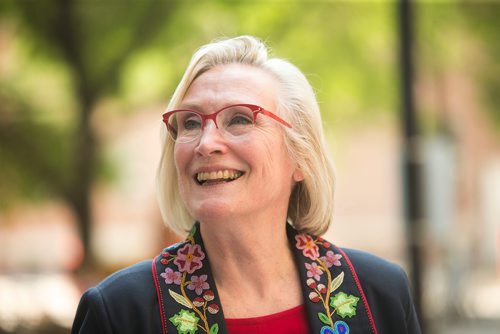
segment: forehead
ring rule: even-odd
[[[275,108],[279,86],[278,80],[271,74],[259,68],[250,65],[238,64],[229,64],[215,67],[204,73],[193,81],[182,101],[181,106],[186,107],[213,108],[221,108],[229,104],[242,103],[247,103],[256,104],[266,108]]]

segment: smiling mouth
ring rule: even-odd
[[[201,185],[208,185],[220,183],[225,182],[231,182],[239,178],[244,174],[240,171],[230,170],[219,170],[221,171],[203,172],[197,173],[195,176],[197,183]]]

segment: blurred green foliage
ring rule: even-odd
[[[390,3],[362,3],[307,1],[110,1],[87,0],[75,1],[54,0],[27,1],[2,1],[2,21],[0,25],[6,51],[0,83],[3,100],[9,101],[10,108],[2,108],[2,127],[11,129],[2,137],[2,172],[12,183],[0,193],[0,202],[5,206],[12,199],[34,194],[69,196],[78,189],[78,160],[74,156],[79,147],[78,129],[82,114],[92,115],[99,105],[108,102],[108,112],[117,117],[123,117],[146,105],[160,101],[166,103],[194,50],[214,38],[244,34],[257,35],[268,42],[274,54],[292,60],[306,73],[315,87],[323,108],[325,123],[337,124],[337,120],[345,121],[374,117],[382,113],[395,113],[397,92],[395,48],[394,9]],[[94,180],[108,166],[92,164]],[[90,159],[100,160],[99,138],[95,136],[96,156]],[[29,131],[31,140],[19,141]],[[97,135],[89,123],[90,132]],[[41,156],[34,156],[31,152],[39,152]],[[25,186],[15,187],[17,181]]]
[[[500,132],[500,61],[500,40],[499,36],[500,28],[500,2],[485,2],[475,6],[470,3],[461,5],[463,12],[470,13],[468,17],[464,15],[464,20],[475,36],[479,36],[478,39],[483,52],[484,61],[483,68],[478,71],[478,81],[481,86],[482,96],[485,103],[485,109],[490,115]]]
[[[216,38],[245,34],[255,35],[267,41],[275,55],[289,59],[305,72],[316,89],[327,128],[338,131],[347,125],[371,121],[381,117],[397,118],[399,106],[398,59],[396,1],[284,1],[130,0],[17,0],[3,0],[0,5],[0,210],[26,198],[60,197],[68,201],[82,217],[80,223],[89,225],[83,212],[88,211],[88,201],[91,185],[98,180],[113,179],[116,169],[103,152],[101,138],[91,119],[98,119],[94,113],[105,113],[110,117],[127,117],[147,105],[166,104],[194,50],[203,44]],[[500,125],[499,65],[500,47],[498,40],[500,6],[494,2],[477,4],[451,1],[447,2],[415,2],[417,47],[416,61],[418,76],[451,68],[468,71],[477,78],[485,99],[484,108]],[[465,68],[461,52],[471,47],[483,57]]]
[[[461,1],[423,1],[415,3],[416,47],[416,73],[419,80],[424,80],[432,78],[438,82],[437,87],[443,90],[441,78],[449,74],[458,75],[470,82],[480,98],[478,108],[488,116],[497,132],[500,131],[500,62],[500,40],[498,36],[500,29],[500,1]],[[441,110],[436,113],[451,113],[453,110]],[[437,94],[443,93],[454,94],[454,92],[441,91]],[[440,97],[446,99],[445,95]]]

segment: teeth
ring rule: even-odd
[[[196,177],[199,182],[211,180],[233,180],[241,176],[242,172],[231,170],[219,170],[221,171],[206,172],[202,172],[197,174]]]

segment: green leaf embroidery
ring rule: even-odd
[[[169,319],[177,328],[178,332],[182,334],[195,334],[196,330],[197,330],[197,326],[199,319],[194,312],[189,311],[185,310],[181,310],[180,312],[173,316]]]
[[[318,312],[318,316],[321,321],[322,322],[327,325],[330,325],[331,323],[329,318],[325,314],[320,312],[319,314]]]
[[[192,237],[196,234],[197,228],[196,229],[196,224],[194,225],[193,226],[188,236],[188,237]]]
[[[359,298],[352,295],[348,295],[343,292],[341,292],[330,298],[330,305],[334,308],[338,315],[339,315],[343,318],[348,317],[353,317],[356,313],[356,308]]]
[[[192,307],[190,303],[188,302],[186,298],[179,294],[169,289],[169,293],[172,298],[180,304],[190,309],[192,309]]]
[[[343,282],[344,277],[344,273],[343,270],[340,274],[333,279],[330,285],[330,292],[333,292],[340,287],[340,286]]]
[[[219,330],[219,327],[217,323],[215,323],[210,329],[210,334],[217,334]]]

